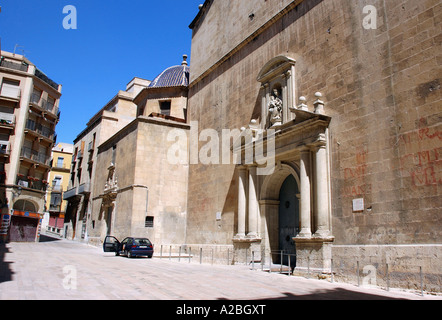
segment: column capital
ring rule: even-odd
[[[241,172],[249,170],[248,169],[248,165],[238,165],[237,168],[237,170]]]
[[[327,138],[325,133],[320,133],[317,137],[315,141],[311,144],[311,147],[315,149],[315,150],[324,149],[327,147]]]

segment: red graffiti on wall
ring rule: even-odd
[[[407,154],[401,158],[401,169],[405,175],[409,174],[412,180],[413,186],[418,187],[442,184],[442,147],[434,149]]]
[[[362,196],[368,194],[372,194],[372,185],[364,182],[364,178],[368,172],[368,167],[367,162],[368,150],[364,149],[356,153],[355,158],[355,167],[344,168],[344,174],[345,184],[342,189],[341,193],[344,198],[353,198]]]

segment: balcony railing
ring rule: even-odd
[[[13,114],[0,112],[0,125],[13,126],[15,125],[15,115]]]
[[[45,75],[45,74],[38,69],[36,69],[35,72],[35,76],[48,84],[55,89],[58,90],[58,84]]]
[[[26,129],[30,130],[39,134],[49,139],[50,140],[54,140],[55,136],[55,131],[51,130],[51,129],[40,124],[37,124],[34,120],[28,119],[26,123]]]
[[[9,156],[11,151],[10,145],[9,141],[0,141],[0,155]]]
[[[48,100],[42,99],[40,95],[33,93],[31,96],[30,103],[38,107],[55,115],[59,116],[59,112],[58,107],[55,106],[55,102]]]
[[[46,166],[49,166],[50,161],[50,157],[44,154],[43,154],[31,149],[32,148],[23,147],[21,151],[21,155],[20,156],[22,157]]]
[[[47,184],[40,180],[30,177],[18,176],[17,178],[16,185],[26,188],[27,188],[39,191],[46,191],[47,189]]]
[[[61,211],[62,199],[62,198],[61,194],[57,193],[56,194],[52,193],[51,195],[50,204],[50,211]]]
[[[63,200],[67,200],[71,198],[76,197],[78,195],[77,191],[77,187],[75,187],[71,189],[66,191],[67,192],[64,192],[63,196]]]
[[[78,194],[89,194],[91,191],[91,185],[90,183],[86,183],[81,185],[78,187]]]
[[[10,61],[7,61],[3,59],[1,59],[0,62],[0,66],[2,67],[16,70],[26,72],[28,71],[28,65],[24,64],[15,63]]]

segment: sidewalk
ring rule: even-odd
[[[259,269],[253,270],[247,266],[226,266],[202,264],[196,261],[189,263],[187,259],[151,259],[131,259],[103,253],[101,249],[65,240],[56,240],[51,242],[37,243],[10,243],[0,249],[0,299],[23,299],[38,300],[42,299],[75,300],[216,300],[354,300],[404,299],[411,300],[440,300],[442,297],[428,296],[421,297],[416,293],[393,290],[389,292],[380,289],[360,288],[355,286],[264,272]]]

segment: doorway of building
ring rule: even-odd
[[[40,220],[32,218],[17,216],[13,216],[11,220],[10,231],[10,242],[35,242],[36,240],[37,232],[39,221]]]
[[[282,258],[279,259],[281,264],[286,265],[290,265],[293,269],[296,265],[296,250],[293,238],[297,236],[299,229],[299,204],[298,193],[299,195],[298,185],[293,175],[289,175],[282,185],[279,197],[280,202],[279,207],[279,250],[283,253]]]

